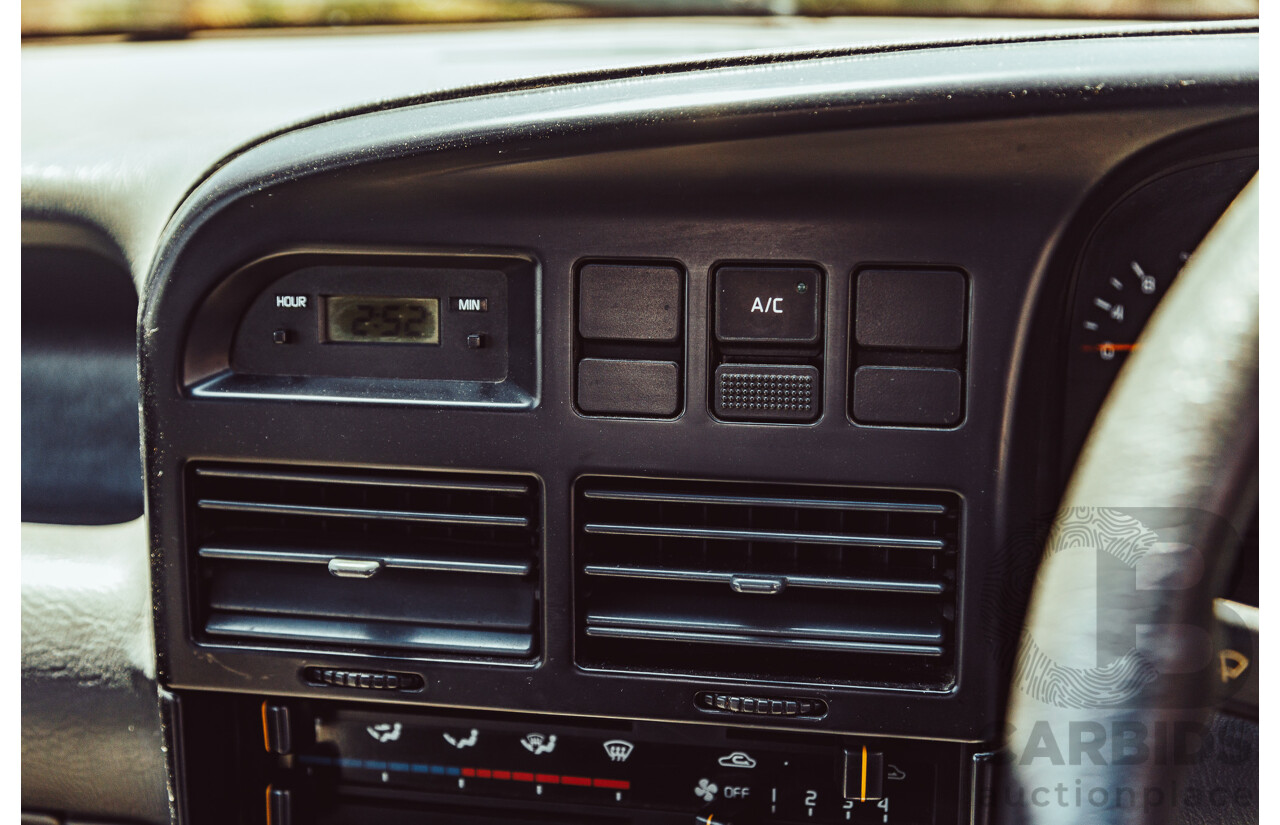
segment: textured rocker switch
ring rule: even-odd
[[[955,369],[865,366],[855,371],[853,385],[853,416],[860,423],[917,426],[950,426],[959,422],[962,416],[962,375]]]
[[[794,421],[812,421],[817,417],[820,407],[821,384],[819,371],[811,366],[786,366],[723,364],[716,369],[714,380],[714,411],[718,417],[729,420]]]
[[[966,282],[963,274],[953,270],[869,270],[858,273],[856,288],[855,338],[858,346],[907,350],[956,351],[963,345],[966,313]]]
[[[669,417],[675,415],[680,406],[680,377],[678,365],[674,362],[585,358],[578,363],[577,396],[579,409],[588,413]]]
[[[579,305],[578,324],[580,336],[587,339],[600,340],[674,342],[679,340],[682,309],[682,273],[675,267],[652,265],[591,264],[582,267],[579,273]]]

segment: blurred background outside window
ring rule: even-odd
[[[892,16],[957,16],[1140,19],[1220,19],[1257,17],[1260,0],[22,0],[21,19],[23,38],[95,34],[127,34],[163,37],[210,30],[490,22],[565,18],[732,14],[822,16],[869,15]]]

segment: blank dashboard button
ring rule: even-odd
[[[679,339],[683,279],[681,271],[671,266],[643,265],[590,264],[581,268],[579,275],[579,333],[586,339],[673,342]]]
[[[678,365],[674,362],[657,361],[597,359],[588,358],[579,362],[577,384],[578,407],[585,413],[670,417],[680,409],[680,378]]]
[[[960,420],[962,411],[962,385],[960,372],[953,369],[863,366],[854,373],[852,416],[861,423],[919,426],[952,426]]]
[[[912,350],[956,351],[963,345],[966,313],[966,282],[963,274],[954,270],[867,270],[858,274],[856,288],[855,334],[858,346]]]

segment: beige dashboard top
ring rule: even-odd
[[[32,43],[22,49],[22,206],[25,217],[71,217],[101,227],[119,243],[140,283],[164,226],[185,195],[228,154],[289,127],[357,108],[408,98],[426,98],[472,87],[499,87],[533,78],[695,63],[753,55],[852,49],[1065,34],[1098,24],[968,19],[749,18],[568,21],[338,34],[203,37],[173,42],[112,42]]]

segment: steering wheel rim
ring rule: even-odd
[[[1181,779],[1214,702],[1213,601],[1231,564],[1242,524],[1255,507],[1258,453],[1259,185],[1256,177],[1235,200],[1196,251],[1153,316],[1102,409],[1079,460],[1046,545],[1024,625],[1008,706],[1005,746],[1007,761],[996,801],[997,819],[1004,823],[1176,822]]]

